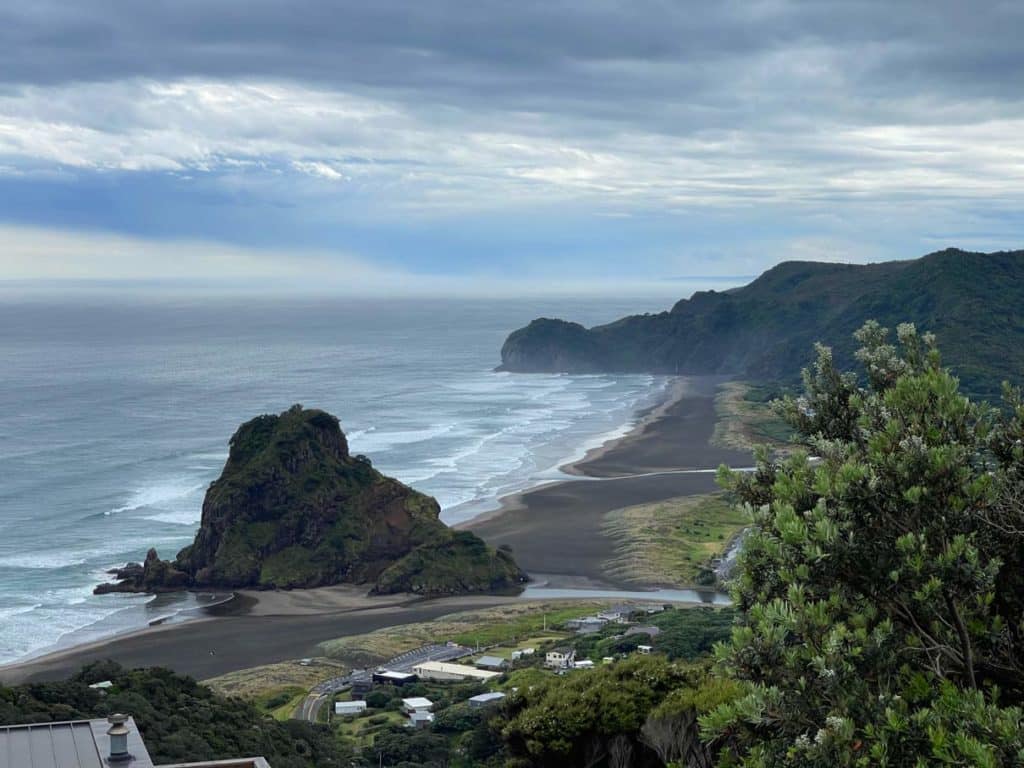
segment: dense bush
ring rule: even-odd
[[[836,369],[830,349],[819,347],[817,364],[804,375],[804,395],[784,402],[781,411],[817,460],[802,454],[778,462],[761,451],[753,474],[723,473],[723,481],[749,506],[755,525],[745,541],[733,596],[743,620],[718,652],[722,672],[747,686],[745,697],[720,707],[702,721],[707,733],[729,742],[728,760],[751,768],[786,765],[807,768],[950,765],[995,767],[1024,765],[1024,401],[1009,389],[1002,412],[970,401],[941,363],[932,338],[900,325],[897,347],[877,324],[869,323],[858,333],[863,377]]]
[[[697,749],[704,750],[697,736],[695,719],[705,709],[694,709],[697,704],[707,702],[707,708],[732,699],[737,691],[735,684],[710,678],[705,667],[668,662],[664,657],[654,655],[635,657],[588,671],[550,678],[544,683],[520,690],[507,698],[507,719],[501,725],[501,732],[512,764],[556,768],[581,765],[607,765],[611,762],[638,767],[663,765],[658,752],[646,744],[643,730],[651,715],[669,699],[690,691],[689,708],[679,707],[672,715],[668,728],[675,736],[684,725],[689,727],[688,736]],[[718,692],[693,693],[710,687]]]
[[[650,617],[648,623],[659,628],[661,632],[654,640],[653,645],[657,651],[665,654],[671,659],[695,660],[711,652],[715,644],[728,638],[735,619],[735,611],[730,609],[692,608],[671,610]]]
[[[635,652],[639,645],[652,645],[659,653],[663,653],[671,660],[696,660],[710,653],[716,643],[728,639],[735,617],[735,612],[730,609],[693,608],[668,610],[644,618],[643,622],[661,630],[655,637],[641,633],[623,636],[624,627],[615,624],[604,626],[600,632],[576,637],[573,642],[578,658],[589,658],[596,661],[604,657]]]

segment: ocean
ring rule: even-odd
[[[197,597],[93,596],[91,591],[111,567],[142,558],[152,545],[167,559],[191,541],[199,519],[204,490],[221,473],[230,436],[240,423],[259,414],[279,412],[296,402],[338,415],[353,453],[367,454],[378,469],[438,498],[446,523],[458,523],[495,506],[498,497],[558,475],[558,466],[629,428],[636,410],[656,398],[666,381],[647,375],[524,375],[493,372],[506,333],[541,315],[570,317],[586,324],[605,322],[628,313],[661,310],[666,299],[442,301],[214,299],[90,300],[82,298],[60,302],[4,300],[0,310],[0,664],[63,646],[97,639],[194,609]]]

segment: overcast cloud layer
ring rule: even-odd
[[[222,0],[48,2],[0,0],[0,222],[37,238],[61,229],[67,237],[132,237],[134,242],[184,241],[196,252],[270,252],[292,273],[308,269],[308,259],[355,259],[377,271],[458,278],[509,276],[543,285],[668,278],[684,275],[747,275],[786,258],[865,260],[911,257],[949,245],[988,250],[1021,246],[1024,215],[1024,4],[1013,2],[560,2],[237,2]],[[231,277],[241,270],[238,259],[196,258],[187,271],[197,277]],[[126,277],[135,273],[114,259],[96,259],[75,270],[75,276]],[[4,256],[6,276],[53,276],[11,248]],[[168,252],[155,245],[137,259],[164,262]]]

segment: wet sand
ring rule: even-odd
[[[184,623],[158,626],[108,640],[66,650],[0,669],[0,681],[9,684],[67,678],[85,663],[111,658],[127,668],[160,666],[201,679],[274,662],[316,656],[318,643],[347,635],[360,634],[387,627],[430,620],[455,612],[496,606],[520,598],[485,595],[429,600],[410,600],[407,595],[401,603],[389,598],[364,598],[368,603],[359,608],[331,609],[329,599],[327,611],[267,614],[255,607],[268,595],[246,593],[207,617]]]
[[[581,461],[565,469],[581,479],[553,483],[502,499],[501,509],[463,525],[494,545],[509,545],[520,565],[532,576],[546,580],[554,587],[572,588],[606,586],[636,589],[636,585],[614,583],[603,574],[603,564],[614,555],[616,542],[602,534],[603,515],[611,510],[687,495],[715,492],[714,471],[722,462],[737,467],[750,465],[751,454],[710,445],[715,423],[714,396],[723,379],[715,377],[682,378],[670,388],[668,400],[641,416],[637,428],[622,438],[592,451]]]
[[[675,381],[666,400],[642,415],[633,432],[594,451],[566,470],[580,478],[547,485],[503,499],[500,509],[465,525],[493,545],[510,544],[519,563],[537,581],[564,588],[618,587],[602,574],[602,564],[612,556],[615,544],[601,532],[602,515],[613,509],[715,490],[713,469],[723,462],[740,467],[750,463],[750,454],[717,448],[708,444],[715,426],[714,395],[721,380],[708,377]],[[184,623],[166,624],[0,668],[0,682],[8,683],[65,678],[87,662],[110,658],[128,667],[161,666],[202,679],[253,666],[315,655],[318,642],[439,617],[456,611],[495,606],[519,600],[515,597],[482,595],[429,600],[400,596],[369,597],[356,587],[334,587],[324,589],[287,592],[241,592],[233,601],[202,611],[202,618]]]

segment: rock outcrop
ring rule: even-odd
[[[452,531],[440,519],[436,500],[376,471],[366,457],[351,455],[337,419],[326,412],[294,406],[283,414],[260,416],[242,425],[231,439],[229,456],[221,476],[208,488],[203,505],[201,523],[193,544],[181,550],[174,561],[161,561],[151,549],[144,564],[130,564],[115,573],[119,583],[99,586],[96,592],[121,591],[155,592],[186,588],[303,588],[345,583],[372,585],[373,591],[442,594],[515,589],[526,578],[508,553],[492,549],[472,533]]]

